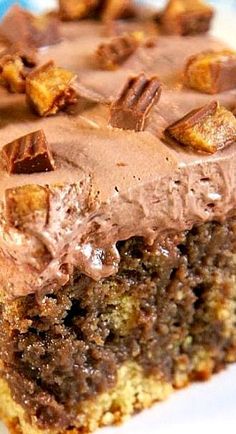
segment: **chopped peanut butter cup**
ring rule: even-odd
[[[0,76],[1,84],[7,87],[11,92],[16,93],[25,93],[25,82],[27,73],[22,60],[18,55],[11,55],[5,54],[0,60]]]
[[[21,228],[28,224],[31,221],[36,218],[45,224],[46,224],[48,216],[49,206],[49,189],[35,184],[30,185],[26,185],[6,190],[5,200],[6,202],[6,216],[8,224],[9,224],[17,228]]]
[[[110,21],[120,19],[131,18],[135,16],[136,14],[136,9],[133,0],[106,0],[102,3],[104,3],[102,10],[101,16],[103,20]]]
[[[184,79],[186,86],[200,91],[206,93],[213,94],[225,91],[236,87],[236,52],[229,50],[223,50],[219,51],[208,51],[191,56],[187,62],[184,73]]]
[[[144,130],[145,122],[152,107],[159,100],[161,93],[161,87],[159,79],[157,77],[147,78],[145,74],[140,74],[139,76],[130,78],[128,80],[120,94],[117,100],[115,100],[111,107],[110,124],[111,126],[123,129],[139,131]]]
[[[138,38],[133,34],[124,34],[119,37],[113,39],[109,42],[101,44],[98,48],[95,54],[96,62],[101,69],[105,69],[110,70],[114,69],[127,60],[136,50],[139,44]]]
[[[61,19],[66,21],[77,20],[92,17],[99,17],[106,21],[128,18],[135,16],[136,10],[134,6],[133,1],[129,0],[59,0],[59,11]]]
[[[59,10],[61,19],[66,21],[75,20],[86,18],[90,17],[96,10],[99,6],[101,2],[101,0],[59,0]]]
[[[32,41],[34,46],[39,47],[48,46],[56,44],[61,41],[61,35],[59,29],[59,19],[55,16],[51,16],[46,14],[46,15],[37,16],[33,16],[32,25],[32,31],[33,37],[31,36]]]
[[[29,12],[21,8],[17,5],[14,5],[9,11],[4,18],[0,26],[0,33],[1,37],[11,44],[18,44],[20,39],[21,43],[26,47],[38,47],[45,46],[57,43],[60,41],[60,36],[59,31],[58,20],[54,17],[46,15],[42,16],[35,16]]]
[[[170,137],[174,139],[179,143],[193,148],[199,151],[204,151],[210,153],[214,153],[218,150],[226,147],[236,141],[236,120],[233,114],[222,106],[220,106],[218,102],[213,101],[203,107],[193,110],[181,119],[168,127],[165,132],[167,137]]]
[[[6,163],[7,171],[11,174],[29,174],[39,172],[44,172],[51,171],[55,169],[54,161],[48,146],[48,144],[43,130],[39,130],[31,133],[19,138],[8,144],[3,147],[2,152],[2,156]]]
[[[164,31],[169,34],[179,34],[184,36],[194,34],[203,33],[208,31],[210,27],[210,24],[214,14],[213,8],[201,0],[169,0],[168,4],[162,13],[158,15],[158,21],[161,25]]]
[[[37,55],[37,51],[35,47],[28,45],[26,46],[19,41],[18,43],[8,44],[6,50],[5,49],[2,53],[1,59],[2,58],[6,55],[9,55],[16,56],[20,57],[25,67],[30,68],[34,67],[37,65],[38,61]]]
[[[26,82],[26,93],[28,102],[40,116],[47,116],[56,114],[61,109],[68,105],[76,102],[77,98],[75,90],[72,88],[72,84],[76,77],[74,73],[59,67],[56,67],[52,61],[50,61],[28,75]]]

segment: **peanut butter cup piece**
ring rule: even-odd
[[[101,18],[106,21],[118,20],[119,19],[133,18],[136,14],[136,8],[134,4],[133,0],[106,0],[102,3],[104,4],[102,10],[101,14]]]
[[[18,43],[11,44],[7,44],[7,48],[1,53],[1,60],[5,55],[9,55],[16,56],[20,57],[23,63],[26,68],[31,68],[36,66],[38,62],[37,53],[37,51],[35,47],[28,45],[26,46],[19,41]]]
[[[236,86],[236,52],[229,50],[221,50],[219,51],[207,51],[191,56],[187,62],[184,73],[184,83],[189,87],[204,93],[214,94],[235,88]]]
[[[57,18],[48,15],[36,16],[16,5],[14,5],[5,16],[0,26],[0,33],[1,37],[11,44],[18,44],[20,38],[20,42],[26,47],[38,47],[45,46],[57,43],[60,41],[59,27]]]
[[[101,69],[110,70],[115,69],[129,58],[136,50],[139,45],[138,38],[133,34],[124,34],[120,36],[115,38],[114,38],[109,42],[101,44],[98,48],[95,54],[96,63]]]
[[[1,84],[8,88],[10,92],[17,93],[25,93],[25,82],[27,73],[24,66],[22,59],[17,55],[12,55],[4,55],[0,60],[0,78]]]
[[[32,221],[36,219],[45,224],[47,223],[49,207],[49,188],[34,184],[30,184],[6,190],[5,198],[6,206],[6,217],[8,224],[9,224],[17,228],[22,228],[28,225]]]
[[[29,12],[16,4],[12,7],[8,11],[0,25],[0,36],[6,41],[11,44],[18,43],[20,39],[23,45],[27,45],[32,42],[30,39],[29,28],[33,15]]]
[[[141,74],[138,76],[129,78],[121,92],[117,100],[115,100],[111,106],[110,125],[113,127],[129,130],[141,131],[144,130],[146,120],[154,104],[159,100],[161,93],[161,87],[159,79],[157,77],[147,78],[145,74]]]
[[[226,147],[236,141],[236,119],[232,113],[215,101],[213,101],[208,104],[200,108],[193,110],[181,119],[168,127],[165,132],[166,136],[176,140],[180,144],[189,146],[199,151],[204,151],[210,153],[214,153],[218,150]]]
[[[58,17],[47,14],[43,14],[45,15],[33,16],[32,23],[31,38],[32,42],[36,47],[40,47],[54,45],[61,41],[61,37]]]
[[[77,76],[72,72],[56,66],[55,67],[54,62],[50,61],[28,75],[26,81],[26,94],[28,102],[37,113],[41,116],[47,116],[56,114],[59,110],[63,109],[67,105],[75,103],[77,99],[76,93],[72,86],[72,85]]]
[[[39,172],[44,172],[51,171],[55,169],[54,161],[52,156],[43,130],[39,130],[31,133],[19,138],[8,144],[3,147],[2,152],[2,156],[5,161],[8,173],[13,174],[29,174]]]
[[[77,20],[90,17],[94,13],[95,13],[101,2],[101,0],[59,0],[59,11],[61,19],[66,21]]]
[[[169,0],[166,6],[161,15],[158,15],[158,19],[159,23],[164,31],[169,34],[178,34],[183,36],[207,32],[209,30],[210,26],[214,13],[214,9],[201,0]]]

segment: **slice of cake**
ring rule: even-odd
[[[204,32],[208,29],[213,10],[199,1],[171,1],[159,16],[145,13],[126,1],[81,1],[60,1],[60,16],[66,21],[58,22],[55,13],[39,20],[15,7],[4,20],[0,32],[4,36],[0,61],[0,128],[1,150],[0,187],[1,214],[0,235],[0,415],[12,433],[33,434],[86,433],[102,426],[116,423],[166,397],[173,391],[197,380],[205,380],[236,359],[236,255],[236,120],[234,113],[236,102],[235,74],[236,54]],[[10,23],[15,22],[24,30],[17,41]],[[58,43],[51,36],[51,18],[61,37]],[[170,21],[175,13],[177,25],[170,36]],[[48,42],[43,50],[38,49],[38,40]]]

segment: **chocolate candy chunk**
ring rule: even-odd
[[[29,174],[39,172],[45,172],[54,170],[55,168],[54,162],[43,130],[39,130],[31,133],[19,138],[8,144],[3,147],[2,151],[2,155],[6,163],[7,171],[11,174]]]
[[[112,70],[129,58],[136,50],[139,44],[138,40],[134,34],[125,34],[121,36],[113,39],[109,42],[101,44],[98,48],[95,54],[96,59],[98,66],[102,69]]]
[[[37,51],[35,47],[27,45],[28,46],[26,46],[19,41],[20,42],[12,44],[8,43],[7,48],[1,52],[1,60],[4,56],[8,55],[21,57],[20,58],[26,68],[31,68],[36,66],[38,62],[37,55]]]
[[[130,130],[140,131],[144,130],[145,122],[152,107],[160,98],[161,90],[161,86],[157,77],[147,78],[144,73],[138,76],[128,79],[126,84],[117,100],[112,104],[111,108],[110,125],[114,127]]]
[[[17,5],[14,5],[7,13],[4,18],[0,26],[0,33],[1,37],[11,44],[19,43],[19,39],[24,45],[32,44],[32,42],[29,33],[29,24],[31,21],[33,16],[27,11],[21,8]]]
[[[61,41],[61,37],[58,18],[56,16],[44,15],[39,16],[33,16],[32,24],[31,39],[33,43],[36,47],[40,47],[53,45],[58,43]]]
[[[84,18],[99,17],[104,20],[109,21],[119,19],[130,18],[136,16],[136,9],[134,5],[133,1],[129,0],[59,0],[59,11],[61,19],[66,21],[84,19]]]
[[[46,16],[35,16],[15,4],[9,11],[4,18],[0,26],[0,36],[11,44],[18,44],[20,39],[21,44],[27,47],[39,47],[57,43],[60,39],[58,21],[55,17]]]
[[[21,58],[22,61],[25,67],[30,68],[34,67],[36,66],[38,62],[37,55],[37,50],[32,46],[25,46],[19,41],[18,43],[10,44],[9,45],[4,54],[16,55]]]
[[[59,10],[61,19],[66,21],[75,20],[86,18],[87,18],[94,14],[99,6],[101,2],[101,0],[59,0]]]
[[[29,225],[33,221],[38,220],[45,225],[47,223],[49,208],[49,188],[40,186],[32,184],[6,190],[5,200],[6,204],[6,217],[7,223],[19,229]]]
[[[28,102],[40,116],[47,116],[56,114],[61,109],[68,105],[76,102],[77,98],[75,90],[72,88],[72,84],[76,77],[75,74],[62,68],[56,67],[52,61],[50,61],[28,75],[26,81],[26,93]]]
[[[7,87],[11,92],[16,93],[25,93],[25,82],[27,73],[24,66],[22,59],[17,55],[4,55],[0,60],[0,74],[1,84]]]
[[[25,47],[20,43],[10,45],[4,50],[0,59],[0,83],[9,89],[12,93],[24,93],[26,85],[26,77],[29,73],[29,69],[36,65],[37,61],[36,50],[29,47],[31,46]]]
[[[136,14],[136,9],[133,1],[131,0],[108,0],[104,2],[104,7],[103,5],[101,16],[103,20],[104,20],[110,21],[120,19],[133,18]]]
[[[167,137],[170,137],[178,141],[180,144],[188,146],[200,151],[204,151],[210,153],[214,153],[218,150],[223,148],[235,142],[236,140],[236,120],[233,114],[222,106],[220,106],[218,102],[214,101],[203,107],[193,110],[181,119],[168,127],[165,132]]]
[[[158,16],[159,20],[164,31],[169,34],[178,34],[183,36],[207,32],[210,28],[210,24],[214,14],[213,8],[207,5],[204,1],[200,0],[169,0],[169,1],[161,16]]]
[[[186,86],[200,91],[206,93],[213,94],[236,88],[236,52],[228,50],[223,50],[219,51],[211,51],[200,53],[190,57],[186,65],[184,75],[184,79]]]

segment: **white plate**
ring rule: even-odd
[[[142,413],[134,417],[121,427],[109,428],[99,430],[97,434],[165,434],[169,433],[180,434],[192,434],[199,433],[205,434],[207,429],[214,430],[215,433],[231,434],[236,432],[236,366],[232,366],[225,371],[213,377],[209,382],[193,385],[188,388],[173,394],[166,402],[157,404],[153,408]],[[215,22],[213,30],[213,34],[236,48],[236,12],[219,10]],[[6,429],[0,425],[0,434],[7,434]]]

